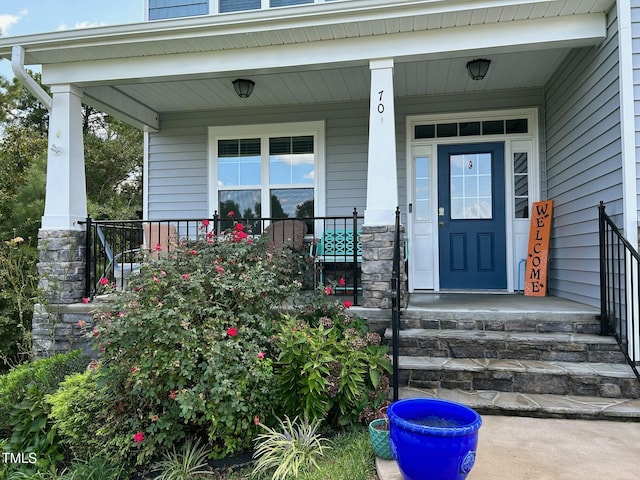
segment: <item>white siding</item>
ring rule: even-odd
[[[550,290],[551,294],[594,305],[599,303],[599,279],[597,206],[600,201],[605,201],[609,215],[621,214],[622,208],[622,184],[618,68],[617,25],[614,7],[608,16],[608,32],[606,40],[596,48],[579,49],[570,53],[560,69],[545,88],[548,198],[554,201],[554,210],[550,259]]]
[[[207,126],[217,126],[326,120],[326,215],[351,215],[355,206],[362,215],[365,209],[368,136],[368,102],[356,102],[262,109],[188,113],[163,115],[160,133],[150,134],[149,189],[149,219],[210,217],[215,212],[207,210]],[[404,219],[406,201],[405,120],[407,115],[528,107],[542,107],[542,91],[537,89],[463,95],[401,98],[396,100],[396,126],[399,200]]]
[[[640,0],[631,0],[631,11],[632,33],[634,94],[635,131],[636,165],[636,189],[639,193],[637,199],[637,217],[640,222]]]

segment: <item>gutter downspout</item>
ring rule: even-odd
[[[48,111],[52,111],[52,98],[47,93],[27,72],[24,67],[24,54],[25,52],[24,47],[16,45],[12,49],[12,58],[11,63],[13,72],[15,75],[28,89],[40,102],[44,104]]]

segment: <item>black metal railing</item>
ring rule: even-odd
[[[254,238],[266,237],[266,241],[275,245],[287,245],[306,257],[312,280],[302,284],[314,289],[320,283],[332,285],[337,294],[352,296],[354,305],[358,305],[358,297],[361,290],[360,282],[361,247],[359,234],[364,219],[354,207],[352,216],[307,217],[294,219],[272,218],[224,218],[216,213],[209,219],[108,220],[94,220],[89,217],[83,223],[86,227],[85,295],[91,298],[99,289],[101,282],[115,284],[117,288],[126,288],[129,276],[139,270],[144,261],[153,261],[168,257],[171,250],[181,242],[202,239],[208,235],[214,239],[223,231],[231,229],[238,223],[243,223],[243,231]]]
[[[638,379],[640,380],[640,338],[639,329],[640,295],[640,255],[626,239],[605,211],[605,206],[602,201],[599,206],[600,292],[601,301],[600,326],[601,334],[614,336]]]
[[[401,266],[403,246],[404,243],[401,238],[400,217],[400,210],[398,206],[395,215],[395,233],[393,253],[392,275],[391,280],[392,319],[391,323],[392,327],[392,357],[393,401],[397,401],[399,397],[399,333],[400,325],[401,305],[402,275]]]

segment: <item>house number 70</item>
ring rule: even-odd
[[[382,90],[378,92],[379,96],[379,101],[377,109],[380,114],[382,114],[384,111],[384,104],[382,103],[383,95],[384,90]]]

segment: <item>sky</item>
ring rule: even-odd
[[[93,0],[0,0],[0,37],[45,33],[78,28],[139,22],[144,20],[144,0],[109,0],[105,1]],[[10,62],[0,59],[0,74],[6,78],[13,78]]]

